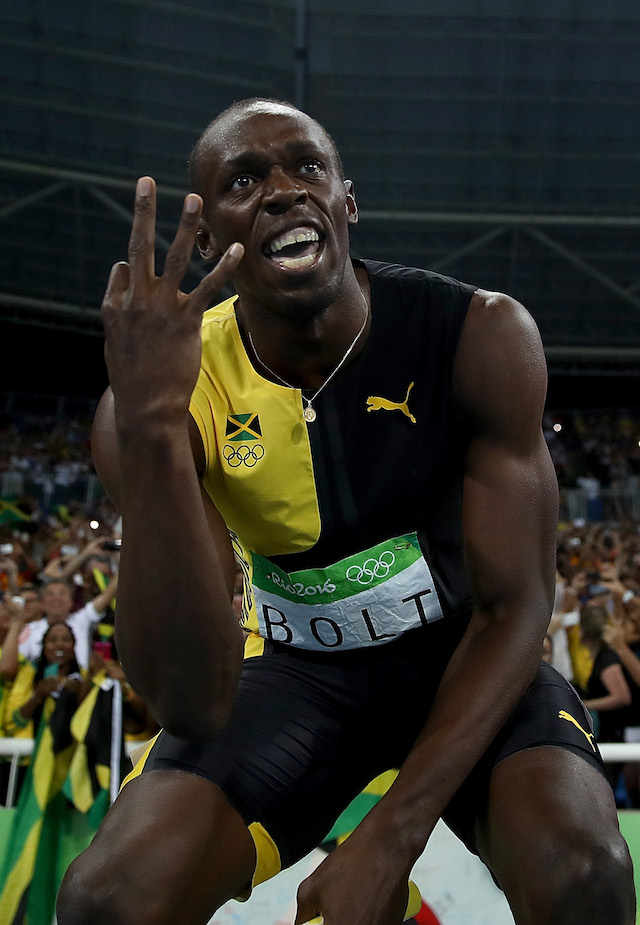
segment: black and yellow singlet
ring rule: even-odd
[[[462,565],[460,509],[464,444],[452,403],[451,372],[458,340],[474,288],[428,271],[366,261],[371,287],[371,326],[367,343],[351,368],[323,391],[314,402],[318,419],[307,424],[301,392],[266,380],[252,365],[240,336],[232,298],[209,310],[204,317],[202,367],[190,408],[202,436],[206,455],[205,487],[225,520],[245,573],[245,626],[265,638],[307,649],[336,651],[387,643],[412,628],[470,608],[470,596]]]

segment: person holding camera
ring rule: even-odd
[[[73,604],[73,593],[71,584],[63,579],[53,579],[43,586],[40,596],[45,616],[41,619],[26,625],[19,641],[19,650],[22,655],[33,662],[37,662],[42,650],[42,641],[49,627],[59,623],[66,623],[73,631],[76,641],[76,656],[81,667],[87,669],[89,662],[91,630],[102,618],[106,609],[115,597],[119,576],[115,574],[109,581],[104,589],[84,606],[72,612]]]

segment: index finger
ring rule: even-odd
[[[146,176],[140,178],[137,183],[134,205],[134,214],[128,248],[128,259],[131,275],[134,281],[147,279],[155,276],[155,246],[156,224],[156,186],[153,178]]]

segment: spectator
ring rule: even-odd
[[[0,591],[0,736],[8,736],[4,721],[7,701],[11,692],[15,678],[21,665],[26,661],[18,655],[18,639],[25,622],[24,608],[6,596],[4,592]],[[6,805],[11,765],[10,761],[0,756],[0,805]]]
[[[81,667],[88,668],[89,660],[90,633],[93,626],[99,622],[103,613],[115,596],[118,579],[117,573],[108,583],[105,589],[86,605],[72,613],[73,594],[69,583],[58,579],[51,581],[44,586],[41,592],[41,600],[45,615],[42,619],[26,625],[21,636],[19,646],[21,654],[35,662],[39,657],[43,638],[48,628],[55,623],[66,623],[73,630],[76,640],[76,656]]]
[[[593,604],[582,607],[580,621],[580,631],[583,644],[590,650],[593,658],[593,667],[583,694],[584,705],[595,716],[597,741],[609,742],[622,741],[625,718],[624,708],[631,704],[631,692],[623,673],[620,658],[605,642],[603,636],[605,628],[609,621],[609,615],[605,607]]]
[[[62,790],[76,747],[71,731],[71,722],[82,696],[81,674],[74,652],[74,638],[71,629],[63,623],[55,623],[47,629],[42,645],[42,653],[36,665],[26,664],[20,669],[8,701],[7,718],[9,729],[17,736],[35,738],[34,752],[30,762],[23,767],[19,798],[8,841],[4,864],[0,874],[0,923],[51,922],[59,878],[64,867],[63,834],[69,830],[71,808]]]
[[[26,617],[24,604],[20,604],[17,599],[8,598],[5,592],[0,592],[0,730],[2,726],[2,692],[6,690],[6,682],[12,683],[16,677],[21,660],[18,650],[18,639],[26,621]]]
[[[25,583],[20,586],[17,596],[21,598],[23,602],[24,612],[24,623],[31,623],[42,618],[43,611],[38,588],[35,583]]]

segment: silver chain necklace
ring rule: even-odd
[[[338,373],[352,352],[363,332],[367,323],[369,315],[369,305],[362,289],[360,289],[365,308],[365,316],[361,327],[357,333],[354,339],[337,365],[320,387],[309,399],[301,392],[303,400],[307,403],[303,411],[303,416],[306,421],[310,423],[316,420],[317,414],[313,406],[313,403],[319,395]],[[276,373],[262,360],[257,351],[250,331],[246,332],[254,354],[260,365],[282,384],[288,388],[293,389],[297,388],[289,383]]]

